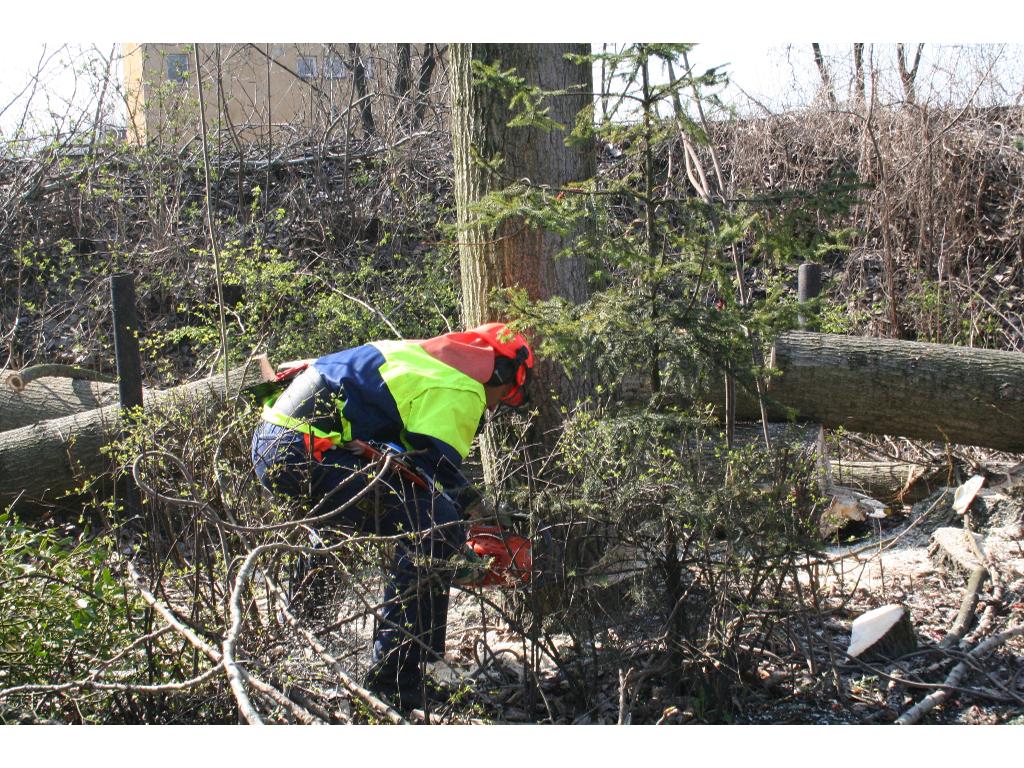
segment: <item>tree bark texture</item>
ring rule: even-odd
[[[9,376],[0,377],[0,432],[16,429],[34,423],[62,417],[118,403],[118,385],[114,384],[61,377],[45,377],[29,382],[22,391],[17,391],[8,383]]]
[[[49,503],[98,477],[111,474],[111,459],[102,450],[118,437],[120,405],[115,404],[96,409],[37,423],[0,433],[0,509],[17,500],[16,509]],[[215,402],[224,398],[225,390],[223,373],[209,378],[163,391],[149,393],[145,405],[147,412],[157,407],[173,406],[176,402]],[[232,395],[237,394],[237,389],[262,381],[259,366],[250,365],[231,373]]]
[[[853,52],[855,71],[855,86],[856,102],[858,106],[863,107],[866,100],[866,88],[865,75],[863,63],[863,57],[864,43],[854,43]]]
[[[947,468],[943,466],[925,466],[893,461],[843,461],[833,460],[831,464],[832,478],[837,485],[850,487],[882,502],[909,504],[922,500],[943,484],[946,478]]]
[[[777,339],[773,347],[771,367],[782,372],[769,383],[768,396],[771,401],[796,411],[800,419],[813,421],[831,428],[982,446],[1013,452],[1024,451],[1024,354],[1020,353],[883,339],[851,337],[805,332],[788,332]]]
[[[596,173],[596,155],[592,147],[566,147],[565,140],[581,110],[590,108],[593,83],[590,64],[575,64],[564,59],[565,54],[590,54],[590,44],[457,44],[451,45],[452,127],[464,318],[467,327],[498,320],[488,301],[493,289],[519,287],[534,301],[560,296],[575,304],[586,299],[588,289],[583,256],[554,257],[565,245],[564,239],[556,234],[529,229],[515,221],[506,222],[497,233],[474,225],[469,207],[490,193],[525,178],[531,185],[546,185],[553,188],[590,178]],[[512,68],[529,84],[547,91],[568,91],[546,97],[549,116],[564,127],[563,131],[507,126],[513,116],[506,99],[473,81],[472,61],[488,64],[499,62],[502,71]],[[541,435],[561,423],[559,405],[572,403],[590,389],[586,374],[570,379],[560,367],[549,361],[539,360],[534,370],[533,401],[540,411],[538,428]],[[498,174],[486,169],[479,160],[489,164],[500,158],[501,164]]]
[[[362,122],[364,137],[371,137],[376,135],[376,129],[372,109],[372,99],[367,98],[367,88],[365,68],[361,58],[360,46],[355,43],[349,43],[348,47],[357,99],[360,101],[359,110]]]
[[[837,106],[837,100],[833,83],[821,50],[819,43],[812,43],[812,47],[815,63],[819,71],[822,82],[822,88],[829,102],[832,106]]]
[[[434,43],[425,43],[422,56],[417,88],[418,94],[416,100],[413,123],[413,128],[418,128],[423,121],[429,102],[429,91],[434,71],[442,51],[435,49]]]
[[[406,107],[405,100],[408,98],[411,86],[411,45],[407,43],[397,44],[397,57],[395,81],[393,90],[395,95],[400,101],[398,113],[404,113]]]

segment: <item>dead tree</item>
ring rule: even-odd
[[[908,70],[904,45],[900,42],[897,46],[897,55],[900,77],[903,88],[906,103],[912,105],[916,104],[916,95],[915,84],[924,45],[922,42],[918,44],[914,58],[913,66]]]
[[[355,89],[363,128],[365,136],[371,137],[376,135],[376,128],[372,110],[372,99],[368,98],[366,70],[362,60],[359,44],[354,43],[348,44]]]
[[[30,382],[19,390],[10,384],[11,376],[0,377],[0,432],[107,406],[118,402],[118,385],[110,383],[55,376],[46,376]]]
[[[830,103],[834,108],[837,104],[837,100],[832,80],[822,53],[819,43],[812,43],[815,63],[819,71],[822,81],[823,90]]]

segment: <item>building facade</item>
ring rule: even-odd
[[[380,114],[378,121],[387,121],[388,100],[394,101],[393,86],[399,65],[410,71],[411,55],[422,56],[422,46],[407,46],[403,52],[394,44],[352,44],[342,43],[200,44],[198,62],[192,43],[124,43],[122,50],[128,113],[127,140],[140,144],[156,142],[180,147],[199,134],[199,82],[202,82],[206,129],[221,140],[245,144],[286,141],[304,134],[336,130],[340,121],[347,128],[366,129],[363,112],[373,104]]]

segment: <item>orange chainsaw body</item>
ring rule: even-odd
[[[469,546],[480,558],[491,559],[489,568],[484,575],[474,586],[502,586],[509,587],[530,581],[533,566],[532,545],[530,540],[522,536],[504,530],[497,526],[477,525],[470,528],[467,542]]]

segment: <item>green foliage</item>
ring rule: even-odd
[[[475,224],[491,231],[520,226],[557,233],[569,240],[564,252],[585,257],[590,268],[590,298],[579,304],[559,298],[535,303],[521,291],[507,290],[497,299],[504,315],[540,332],[540,357],[557,360],[570,369],[589,368],[597,380],[593,400],[579,406],[564,425],[545,498],[533,502],[546,515],[583,522],[605,542],[605,550],[638,565],[632,600],[660,611],[670,687],[689,692],[687,704],[718,720],[728,720],[748,658],[742,641],[763,631],[764,612],[787,609],[784,584],[796,555],[814,550],[817,502],[811,489],[811,469],[782,448],[770,452],[761,445],[727,451],[725,434],[698,404],[727,371],[748,391],[772,373],[763,362],[763,345],[796,323],[795,268],[800,262],[829,260],[847,249],[852,232],[833,227],[852,202],[859,187],[851,176],[836,174],[818,188],[765,197],[732,190],[717,175],[719,163],[708,134],[706,88],[723,82],[720,72],[693,73],[686,64],[687,45],[637,45],[599,56],[614,74],[621,92],[609,96],[612,118],[593,127],[591,137],[620,153],[600,177],[563,189],[531,189],[520,183],[490,194],[474,210]],[[640,407],[622,405],[622,383],[652,394]],[[590,564],[576,562],[571,571],[578,576]],[[689,177],[708,179],[699,190]]]
[[[998,310],[999,305],[1013,307],[1014,291],[1010,288],[1001,288],[995,295],[995,301],[986,301],[981,293],[975,294],[963,284],[933,280],[919,270],[910,270],[909,282],[901,296],[902,312],[913,317],[918,340],[926,342],[1000,349],[1005,345],[1007,320]]]
[[[535,127],[547,130],[563,127],[548,116],[549,109],[541,105],[547,94],[538,87],[528,85],[523,77],[517,75],[514,68],[502,70],[500,61],[489,64],[474,60],[471,64],[474,85],[494,92],[507,101],[513,116],[509,123],[509,127]]]
[[[399,256],[384,264],[378,255],[368,254],[336,273],[322,264],[312,269],[256,242],[248,246],[237,240],[226,243],[220,253],[233,363],[240,363],[254,350],[267,350],[274,360],[298,359],[324,354],[376,338],[395,337],[394,325],[403,336],[414,337],[445,331],[450,319],[458,315],[458,289],[452,277],[453,252],[431,251],[412,261]],[[214,293],[208,290],[205,299],[190,306],[182,305],[178,309],[187,322],[165,331],[151,334],[143,341],[146,356],[164,356],[186,344],[198,355],[213,356],[219,346],[217,302]],[[202,285],[213,285],[212,256],[196,248],[195,253]]]
[[[710,541],[725,540],[780,557],[795,545],[803,551],[816,545],[813,509],[815,501],[808,488],[811,468],[784,453],[773,455],[751,446],[726,452],[719,426],[704,413],[675,410],[654,411],[647,409],[617,415],[602,408],[580,410],[567,422],[562,447],[563,467],[571,473],[570,487],[578,494],[578,501],[606,523],[631,531],[663,532],[673,520],[683,529],[697,531]],[[755,528],[759,531],[756,541],[748,535]]]
[[[0,515],[0,690],[28,684],[57,684],[87,677],[100,661],[123,649],[136,636],[135,630],[141,621],[141,602],[126,594],[112,570],[113,543],[108,539],[75,538],[68,533],[50,529],[29,528],[7,512]],[[74,708],[65,708],[62,698],[45,697],[33,707],[33,718],[101,722],[110,712],[102,697],[81,697]],[[10,698],[0,705],[0,719],[25,715],[24,711],[13,710]]]
[[[599,558],[581,561],[576,551],[593,551],[585,546],[570,550],[569,575],[580,579],[593,572],[615,574],[629,586],[625,602],[646,619],[655,616],[660,623],[649,632],[664,644],[660,651],[667,663],[657,685],[709,722],[729,722],[743,696],[744,677],[753,665],[749,647],[789,611],[799,610],[785,584],[819,548],[816,520],[821,501],[815,494],[812,463],[792,454],[784,447],[768,453],[756,445],[726,452],[720,430],[704,413],[643,409],[628,413],[592,408],[578,410],[567,422],[559,446],[562,469],[568,473],[561,483],[549,485],[538,505],[548,517],[572,522],[591,539],[603,542]],[[600,591],[605,582],[584,582],[573,602],[583,610],[559,616],[561,631],[584,632],[594,612],[605,616],[614,609]],[[633,656],[636,648],[622,649]]]
[[[653,390],[689,391],[705,377],[729,370],[752,388],[754,379],[767,373],[759,363],[761,342],[796,324],[794,267],[802,261],[821,261],[847,250],[851,231],[829,228],[848,208],[860,186],[848,174],[836,174],[818,188],[765,197],[727,195],[715,179],[704,114],[707,88],[722,83],[721,72],[692,73],[685,57],[691,46],[683,44],[636,44],[613,54],[595,54],[616,77],[621,91],[610,96],[613,117],[586,132],[603,143],[621,148],[621,156],[610,173],[563,190],[534,189],[518,183],[488,195],[473,211],[475,223],[491,231],[521,225],[571,238],[565,252],[585,256],[590,267],[591,298],[580,306],[557,300],[535,305],[513,291],[502,297],[505,311],[540,332],[545,339],[543,353],[570,366],[586,363],[596,367],[602,382],[643,375]],[[516,75],[493,68],[480,72],[480,81],[495,86],[507,97],[527,87]],[[678,166],[702,162],[710,184],[698,196]],[[692,150],[698,153],[695,160],[681,157]],[[664,66],[672,76],[660,79]]]

